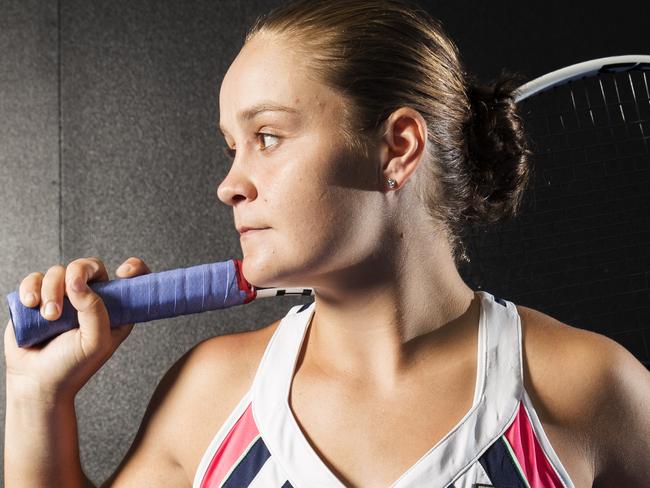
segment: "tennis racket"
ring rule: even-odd
[[[650,334],[648,318],[650,314],[650,146],[650,55],[628,55],[596,59],[559,69],[522,85],[516,92],[517,109],[530,144],[534,178],[523,196],[522,207],[516,218],[489,229],[478,229],[469,235],[470,252],[475,259],[475,265],[467,267],[466,279],[480,288],[487,286],[516,302],[539,308],[565,322],[609,336],[624,345],[650,368]]]
[[[111,327],[144,322],[226,308],[248,303],[258,298],[291,295],[313,296],[313,290],[308,288],[255,288],[242,275],[241,260],[233,259],[227,261],[157,272],[125,279],[91,283],[87,285],[103,299],[108,312]],[[43,318],[38,307],[25,307],[20,301],[18,292],[13,292],[6,296],[17,342],[20,347],[33,346],[78,326],[77,310],[73,307],[68,298],[64,296],[62,315],[54,322]]]
[[[573,162],[580,163],[618,161],[634,156],[647,157],[650,134],[650,55],[627,55],[595,59],[566,67],[537,78],[523,85],[516,91],[515,100],[518,105],[518,111],[524,119],[524,126],[532,142],[536,165],[541,165],[540,158],[544,158],[550,167],[549,155],[555,161],[573,157]]]

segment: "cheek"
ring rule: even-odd
[[[385,219],[382,214],[380,193],[354,190],[350,188],[309,183],[317,180],[305,177],[302,185],[296,184],[296,191],[288,190],[269,197],[269,202],[274,202],[268,225],[275,226],[268,235],[268,240],[251,240],[243,245],[245,260],[245,276],[259,286],[303,286],[311,284],[310,278],[349,268],[380,252],[383,241],[381,237]]]
[[[282,199],[283,203],[281,212],[283,213],[281,220],[288,232],[293,238],[305,241],[320,240],[324,239],[344,223],[346,219],[346,213],[351,203],[348,199],[349,195],[332,187],[324,185],[312,184],[313,180],[294,186],[295,190],[285,195]]]
[[[311,254],[325,258],[332,255],[355,257],[374,251],[377,239],[381,232],[381,227],[385,219],[382,213],[382,201],[378,192],[371,192],[349,187],[322,184],[302,187],[301,198],[292,197],[286,216],[283,220],[289,232],[281,235],[292,241],[283,243],[302,255]]]
[[[331,252],[339,252],[343,249],[355,248],[360,253],[371,244],[368,240],[376,240],[382,222],[383,202],[382,194],[377,184],[378,173],[375,169],[377,163],[359,158],[343,149],[335,150],[330,147],[304,148],[303,156],[293,161],[287,161],[282,170],[276,173],[274,184],[267,188],[272,191],[263,196],[265,205],[269,205],[271,222],[275,220],[278,226],[277,244],[301,253],[326,254],[328,246]]]
[[[273,184],[266,195],[264,204],[269,206],[272,210],[272,215],[276,216],[283,225],[298,230],[318,223],[325,217],[335,214],[339,206],[337,202],[337,191],[330,175],[328,175],[327,162],[319,160],[317,155],[305,152],[304,157],[288,162],[280,172],[276,173]]]

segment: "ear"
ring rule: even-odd
[[[384,123],[384,132],[380,142],[381,168],[381,178],[386,188],[388,188],[387,179],[391,178],[397,182],[395,189],[401,188],[408,180],[423,159],[427,134],[427,128],[425,120],[418,111],[409,107],[400,107],[389,116]]]

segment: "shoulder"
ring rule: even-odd
[[[219,425],[221,416],[214,414],[220,411],[229,413],[239,400],[249,389],[267,345],[281,320],[273,322],[254,330],[217,336],[202,341],[185,353],[170,370],[178,369],[179,375],[178,379],[179,395],[183,402],[193,403],[198,400],[208,407],[211,416]]]
[[[194,346],[175,362],[162,379],[153,395],[148,409],[160,416],[159,429],[166,434],[163,442],[167,445],[171,458],[185,470],[188,480],[192,480],[202,456],[212,439],[251,386],[257,368],[269,341],[281,320],[277,320],[256,330],[222,335],[203,340]]]
[[[535,408],[542,419],[555,423],[561,419],[563,424],[578,425],[585,420],[586,409],[595,395],[599,394],[598,386],[608,373],[608,364],[601,359],[603,354],[608,355],[617,353],[620,346],[612,340],[603,335],[566,324],[542,312],[516,304],[521,322],[524,365],[524,382],[526,390],[535,402]]]
[[[155,476],[165,486],[177,486],[192,481],[203,453],[218,430],[250,386],[265,347],[280,321],[279,320],[257,330],[219,336],[202,341],[183,354],[166,372],[156,387],[147,407],[134,441],[120,465],[113,474],[102,486],[143,486]]]
[[[646,455],[650,448],[650,373],[629,351],[615,341],[601,334],[571,326],[534,309],[517,305],[522,325],[525,387],[541,419],[564,428],[571,432],[594,464],[595,486],[623,486],[616,484],[626,480],[625,486],[642,486],[650,476]]]
[[[282,319],[279,319],[257,329],[248,331],[222,335],[203,340],[190,349],[183,357],[187,362],[188,371],[193,370],[205,371],[206,367],[224,380],[228,378],[234,373],[252,379],[262,356],[271,337]],[[202,375],[192,375],[200,381]]]
[[[181,356],[167,372],[163,380],[169,379],[174,383],[181,393],[190,393],[194,395],[207,390],[213,391],[217,387],[220,395],[225,395],[229,388],[240,390],[246,387],[248,379],[252,380],[256,370],[267,344],[280,321],[278,320],[254,330],[228,334],[212,337],[199,342]],[[180,398],[188,398],[184,394]]]

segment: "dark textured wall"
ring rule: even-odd
[[[280,2],[203,1],[50,1],[0,0],[0,179],[0,293],[12,292],[26,274],[87,256],[98,256],[106,263],[111,279],[117,266],[128,256],[140,256],[156,271],[242,256],[230,209],[216,199],[216,187],[228,170],[219,150],[218,97],[221,78],[241,46],[243,33],[255,16]],[[505,67],[533,77],[569,64],[601,56],[650,52],[646,30],[647,2],[630,2],[625,8],[594,11],[591,3],[459,2],[420,2],[442,21],[458,44],[468,68],[487,81]],[[558,245],[546,254],[523,243],[531,233],[543,240],[548,221],[523,219],[509,227],[472,235],[473,268],[463,271],[469,283],[514,301],[541,310],[577,326],[608,332],[648,364],[648,318],[650,258],[643,248],[608,287],[594,289],[597,270],[567,285],[571,272],[556,263],[565,275],[552,275],[546,265],[560,252],[568,264],[581,249]],[[282,299],[256,302],[245,307],[161,321],[136,327],[129,338],[76,398],[82,461],[87,474],[99,484],[116,468],[134,437],[151,394],[166,370],[190,347],[206,337],[261,326],[283,315],[291,305],[310,300]],[[622,322],[616,309],[605,319],[606,312],[598,308],[598,323],[590,319],[590,310],[608,296],[635,315],[636,322]],[[573,223],[560,215],[546,217],[558,223],[556,233],[569,235]],[[561,297],[582,304],[577,309],[558,306]],[[528,224],[529,233],[516,233],[513,226]],[[0,320],[6,325],[8,312],[0,308]],[[647,220],[635,224],[647,232]],[[537,260],[537,267],[520,264]]]
[[[0,310],[0,319],[3,325],[7,323],[9,317],[4,296],[17,287],[19,276],[28,274],[27,270],[45,269],[59,261],[60,200],[59,153],[57,10],[56,2],[43,2],[39,0],[0,1],[0,247],[0,288],[3,304]],[[3,360],[0,394],[3,418],[2,434],[4,439],[5,379]]]

